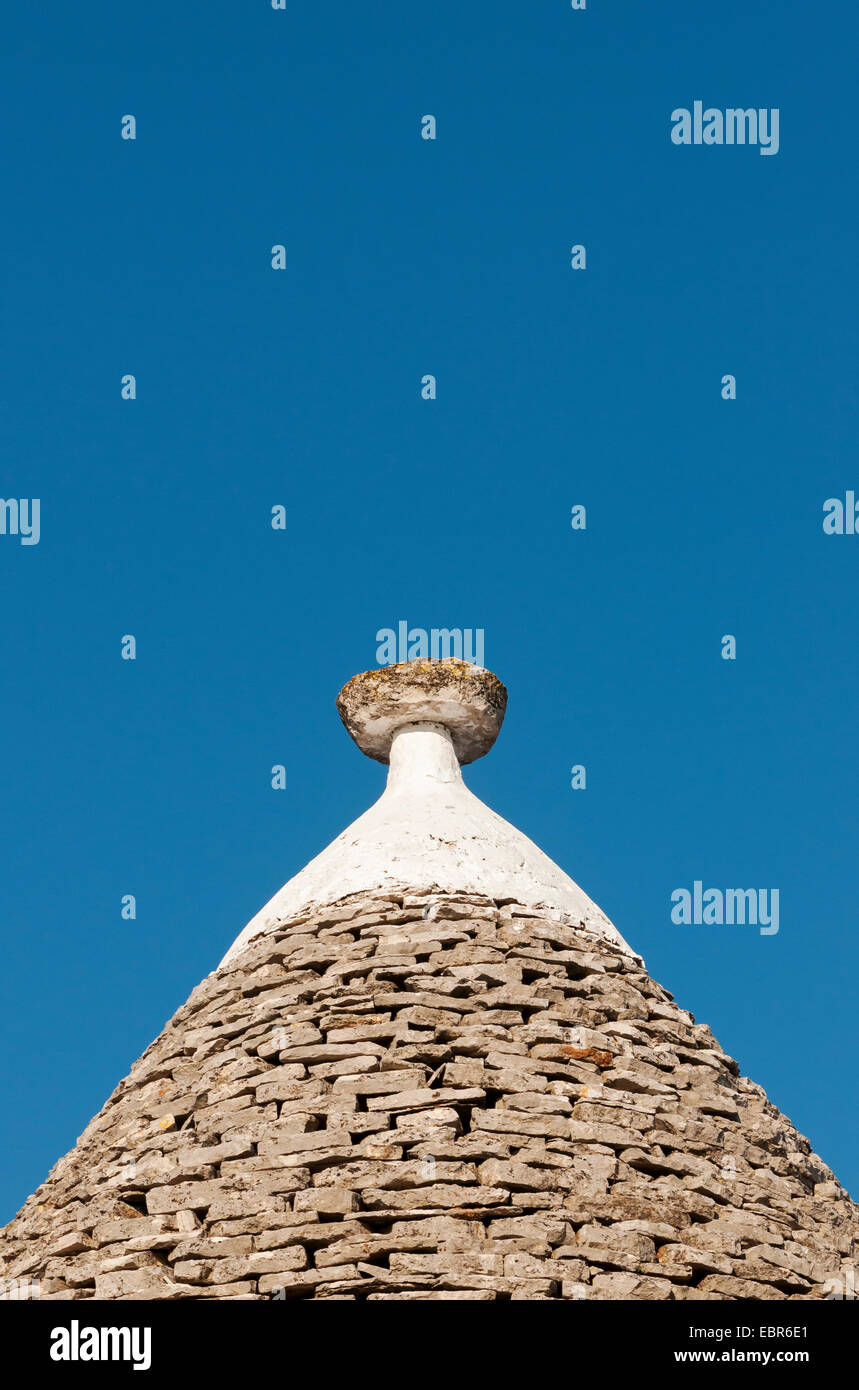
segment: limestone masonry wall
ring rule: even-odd
[[[354,899],[283,924],[200,984],[0,1238],[0,1278],[39,1281],[42,1299],[649,1299],[804,1299],[830,1296],[856,1257],[859,1211],[804,1139],[699,1023],[648,977],[641,963],[537,911],[475,897],[428,895]]]

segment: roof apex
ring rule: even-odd
[[[273,930],[288,917],[337,902],[354,893],[422,892],[471,893],[539,908],[589,932],[629,955],[635,954],[602,911],[567,874],[522,833],[494,812],[466,787],[459,767],[489,751],[503,719],[508,692],[493,673],[457,660],[417,661],[359,674],[338,695],[338,710],[350,735],[370,758],[390,764],[384,794],[295,876],[250,920],[223,960],[232,960],[255,938]]]
[[[347,682],[337,697],[337,708],[346,730],[366,755],[387,764],[394,733],[406,724],[431,723],[448,729],[460,764],[467,764],[486,754],[494,743],[503,721],[507,703],[507,690],[492,672],[457,658],[400,663],[360,673]]]

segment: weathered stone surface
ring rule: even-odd
[[[135,1271],[99,1274],[95,1276],[95,1299],[102,1300],[135,1297],[146,1300],[196,1296],[196,1290],[191,1286],[176,1282],[163,1270],[148,1269]]]
[[[338,711],[349,734],[367,755],[381,762],[388,762],[393,732],[404,724],[442,719],[452,738],[459,762],[468,763],[484,755],[493,744],[503,721],[507,700],[507,690],[492,673],[463,661],[449,658],[442,661],[408,662],[358,674],[342,688],[337,700]]]
[[[40,1278],[43,1297],[60,1301],[87,1299],[578,1300],[757,1300],[823,1297],[857,1260],[859,1212],[808,1144],[699,1026],[640,967],[573,923],[549,921],[537,911],[470,895],[360,898],[285,923],[202,982],[0,1238],[0,1278]]]
[[[664,1301],[674,1297],[674,1288],[668,1281],[640,1276],[633,1273],[616,1273],[606,1274],[600,1273],[595,1276],[592,1282],[593,1288],[592,1296],[599,1299],[625,1300]]]

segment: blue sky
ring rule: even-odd
[[[484,628],[486,663],[509,686],[509,716],[492,756],[467,771],[469,786],[555,858],[609,914],[652,971],[720,1040],[855,1193],[859,1186],[855,1093],[858,537],[823,535],[823,501],[858,490],[853,59],[859,20],[843,3],[643,3],[631,0],[437,3],[212,3],[91,3],[15,9],[5,16],[0,91],[4,136],[2,496],[41,499],[40,544],[0,534],[2,777],[2,1053],[6,1124],[0,1156],[0,1220],[12,1215],[259,906],[382,790],[384,770],[356,752],[333,709],[338,687],[375,662],[376,630],[398,624]],[[672,925],[670,893],[699,879],[707,886],[779,889],[780,931]],[[780,109],[780,149],[673,146],[670,113],[704,104]],[[570,245],[587,245],[587,270],[570,269]],[[587,791],[570,789],[571,765],[587,766]],[[120,400],[122,374],[137,376],[137,400]],[[570,529],[572,505],[587,506],[587,531]],[[271,270],[271,246],[287,246],[287,270]],[[125,633],[137,637],[137,661],[119,659]],[[437,400],[420,399],[423,374],[437,376]],[[737,660],[720,659],[723,634],[737,636]],[[737,376],[737,400],[721,400],[723,374]],[[419,138],[426,113],[437,116],[438,139]],[[119,139],[126,113],[137,117],[137,140]],[[126,893],[137,895],[137,921],[119,915]],[[286,790],[270,788],[272,765],[286,765]],[[286,506],[286,531],[270,529],[273,505]]]

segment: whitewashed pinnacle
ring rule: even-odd
[[[495,813],[466,787],[459,766],[488,752],[501,726],[506,706],[506,690],[491,672],[455,659],[404,663],[355,676],[340,693],[337,706],[348,732],[367,755],[390,765],[384,794],[277,893],[246,926],[221,962],[233,959],[254,938],[307,909],[323,906],[360,892],[465,892],[548,910],[628,954],[634,954],[610,921],[584,891],[528,838]]]

